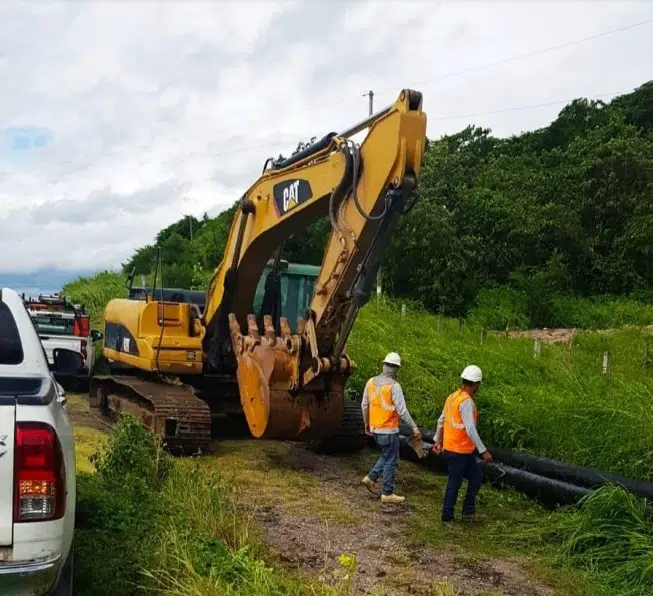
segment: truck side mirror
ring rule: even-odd
[[[82,355],[78,352],[62,348],[55,348],[53,351],[53,365],[52,370],[57,373],[65,375],[70,374],[76,374],[82,365]]]
[[[91,337],[93,342],[96,342],[103,339],[104,336],[103,333],[97,330],[91,330]]]

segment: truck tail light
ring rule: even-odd
[[[83,339],[81,341],[81,353],[83,361],[83,363],[85,363],[87,359],[88,354],[87,351],[87,340]]]
[[[75,317],[73,331],[74,329],[74,335],[80,337],[88,337],[90,334],[90,317],[86,316]]]
[[[14,522],[45,521],[60,519],[64,515],[66,502],[65,467],[61,446],[54,429],[45,423],[29,422],[19,422],[16,427],[14,471]]]

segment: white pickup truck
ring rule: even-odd
[[[72,389],[87,390],[90,378],[93,373],[95,358],[95,343],[104,337],[100,331],[90,329],[90,317],[77,306],[71,304],[66,299],[56,296],[39,296],[39,300],[27,300],[25,303],[35,325],[51,366],[53,362],[53,352],[57,347],[80,352],[82,363],[78,370],[64,375],[60,372],[55,375],[58,381]]]
[[[52,366],[48,361],[33,322],[21,297],[12,289],[0,288],[0,594],[40,596],[67,596],[72,595],[73,541],[76,501],[76,473],[74,440],[71,422],[65,407],[65,398],[53,375],[57,371],[65,373],[81,366],[80,353],[68,350],[54,349]]]

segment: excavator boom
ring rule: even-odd
[[[365,304],[391,235],[418,181],[426,142],[426,123],[421,93],[405,89],[391,105],[342,133],[333,133],[286,160],[265,167],[262,174],[240,199],[222,259],[210,282],[203,314],[187,304],[148,301],[113,300],[107,307],[106,357],[146,373],[177,375],[191,386],[204,388],[202,397],[213,405],[221,399],[221,382],[236,379],[240,404],[254,437],[314,440],[335,435],[343,422],[344,381],[355,369],[346,352],[346,343],[359,309]],[[309,307],[299,321],[288,321],[282,315],[278,267],[284,240],[322,217],[328,217],[331,229]],[[261,276],[267,264],[271,264],[260,312],[252,313],[255,294]],[[368,128],[367,135],[360,145],[353,139]]]

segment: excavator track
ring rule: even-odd
[[[316,453],[334,455],[341,455],[354,453],[359,451],[367,445],[368,438],[364,431],[364,424],[360,402],[355,400],[345,399],[343,403],[342,415],[338,429],[334,434],[326,438],[307,442],[307,447]]]
[[[196,396],[192,387],[145,380],[129,376],[113,376],[97,375],[92,378],[89,393],[91,405],[95,405],[104,414],[115,418],[122,412],[128,412],[135,416],[144,426],[162,439],[165,448],[173,454],[187,455],[207,450],[211,437],[211,413],[208,404]]]

